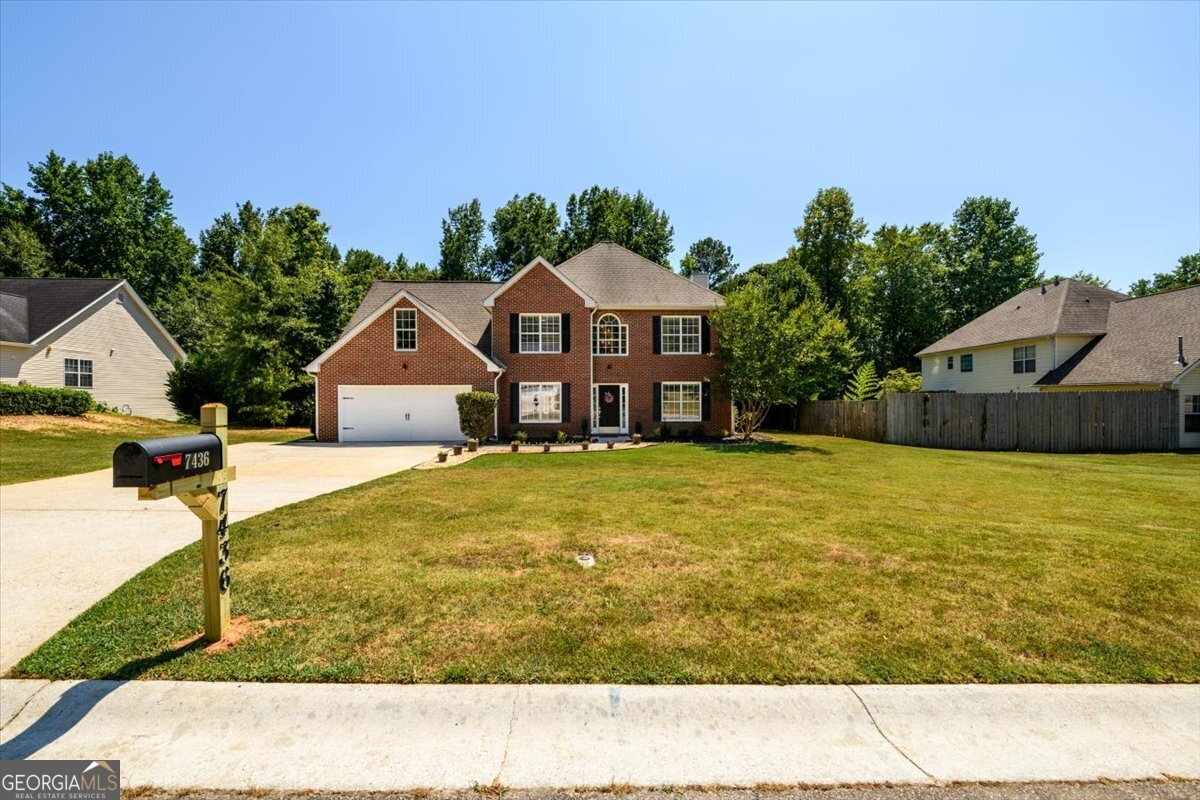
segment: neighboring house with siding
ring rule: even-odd
[[[166,379],[175,361],[187,355],[127,282],[113,279],[1,278],[0,283],[0,383],[84,389],[96,399],[139,416],[173,419],[178,415],[166,397]]]
[[[539,257],[504,282],[379,281],[372,285],[339,340],[307,367],[316,382],[317,439],[324,441],[444,441],[460,439],[455,394],[473,389],[498,393],[499,402],[492,433],[505,437],[520,429],[537,438],[552,437],[558,429],[570,434],[622,435],[662,428],[716,433],[733,428],[731,402],[712,395],[711,386],[720,369],[708,315],[724,303],[720,295],[708,289],[706,274],[685,278],[614,243],[601,243],[557,265]]]
[[[980,392],[1163,389],[1179,393],[1180,439],[1181,447],[1200,447],[1200,330],[1200,285],[1138,298],[1072,280],[1061,280],[1022,292],[917,353],[922,362],[922,389],[926,391]]]

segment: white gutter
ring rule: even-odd
[[[493,410],[493,434],[499,441],[498,430],[498,424],[499,398],[498,384],[499,378],[503,373],[496,373],[494,379],[494,394],[498,398]],[[493,336],[494,334],[494,326],[493,328]]]
[[[594,320],[596,309],[594,308],[590,311],[588,334],[589,362],[589,384],[588,388],[589,410],[588,418],[589,422],[588,431],[587,433],[589,440],[593,430],[597,429],[596,421],[593,417],[597,410],[593,405],[592,400],[595,391],[594,384],[594,349],[592,341],[592,337],[594,333]],[[628,404],[628,398],[625,403]]]

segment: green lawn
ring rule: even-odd
[[[198,427],[139,417],[101,414],[89,414],[82,418],[43,416],[0,416],[0,484],[9,484],[84,472],[111,467],[113,450],[123,441],[178,435],[198,432]],[[230,444],[257,441],[287,441],[308,436],[308,431],[301,429],[235,429],[230,430]]]
[[[788,435],[778,444],[738,447],[670,445],[634,451],[538,456],[488,456],[448,470],[411,471],[255,517],[232,527],[233,612],[257,622],[257,632],[221,653],[180,645],[201,627],[199,551],[196,545],[171,555],[83,614],[14,670],[19,676],[284,681],[741,683],[1199,681],[1200,670],[1200,457],[1177,455],[1055,455],[925,450],[831,438]],[[574,562],[578,552],[594,552],[598,566],[587,571]]]

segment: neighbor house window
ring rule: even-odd
[[[556,423],[562,421],[561,403],[562,383],[520,383],[519,421],[525,423]]]
[[[1200,395],[1190,395],[1184,397],[1184,431],[1188,433],[1200,433]]]
[[[946,364],[947,366],[947,370],[954,370],[954,356],[950,355],[951,356],[947,356]]]
[[[661,322],[661,352],[665,354],[701,354],[701,318],[697,316],[663,316]]]
[[[962,373],[973,372],[973,354],[965,354],[960,357],[960,369]]]
[[[1036,372],[1036,346],[1031,345],[1013,348],[1013,374],[1032,373]]]
[[[520,314],[520,353],[561,353],[561,314]]]
[[[701,421],[701,384],[697,382],[687,382],[683,383],[663,383],[661,388],[662,394],[662,421],[667,422],[678,422]]]
[[[628,341],[628,326],[621,323],[618,317],[612,314],[604,314],[597,322],[593,331],[593,355],[627,355]]]
[[[417,347],[417,313],[415,309],[395,309],[395,351],[415,351]]]
[[[93,388],[93,360],[66,358],[64,362],[64,383],[65,387],[86,388]]]

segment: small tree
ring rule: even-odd
[[[879,383],[879,397],[891,394],[920,392],[922,379],[920,373],[911,372],[903,368],[897,368],[889,371]]]
[[[486,440],[494,418],[494,414],[498,399],[496,394],[490,392],[476,391],[457,393],[456,397],[461,431],[470,439],[481,441]]]
[[[879,383],[876,370],[873,362],[865,362],[856,370],[843,397],[844,400],[858,402],[876,399],[879,393]]]

